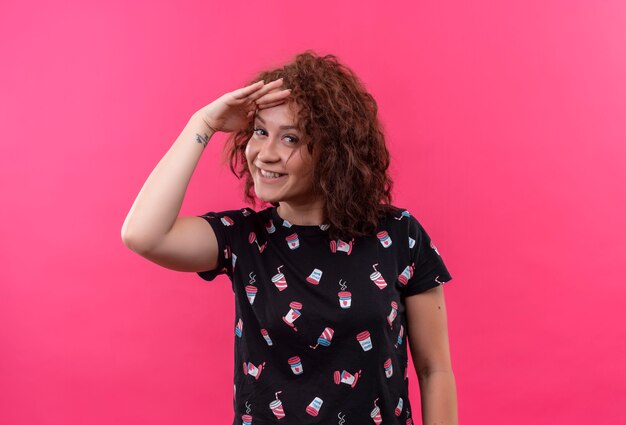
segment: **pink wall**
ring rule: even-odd
[[[232,291],[225,277],[208,284],[194,274],[166,270],[134,254],[121,243],[120,227],[143,182],[196,110],[245,81],[260,68],[277,64],[305,48],[336,54],[360,75],[379,102],[392,153],[397,205],[410,208],[429,230],[455,279],[446,288],[452,360],[457,382],[460,421],[465,424],[552,424],[625,423],[626,376],[624,183],[626,179],[626,5],[620,1],[531,1],[341,2],[190,2],[23,2],[8,0],[0,5],[0,132],[2,267],[0,274],[0,425],[148,424],[225,424],[232,420]],[[190,215],[242,206],[239,182],[219,163],[223,134],[211,140],[191,182],[181,214]],[[410,370],[413,416],[419,418],[419,396],[415,373]]]

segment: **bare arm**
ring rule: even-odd
[[[458,418],[456,388],[455,380],[451,365],[447,325],[447,316],[444,295],[442,286],[438,286],[417,294],[405,298],[407,318],[407,335],[414,364],[420,385],[422,416],[423,425],[458,425]]]
[[[192,115],[182,132],[148,177],[133,204],[123,224],[121,232],[122,240],[128,248],[149,260],[168,268],[181,271],[212,271],[218,264],[218,243],[211,225],[200,217],[178,217],[187,187],[201,155],[215,131],[229,132],[244,128],[256,110],[272,107],[284,102],[290,91],[286,90],[271,92],[282,84],[282,78],[266,84],[258,82],[225,94]]]

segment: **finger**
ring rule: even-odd
[[[238,89],[232,92],[235,99],[241,99],[245,98],[256,91],[263,87],[265,81],[261,80],[243,88]]]
[[[278,92],[267,94],[256,100],[256,103],[259,104],[274,102],[279,100],[282,101],[286,99],[291,94],[291,90],[290,89],[286,89]]]
[[[280,79],[276,80],[264,85],[264,87],[256,92],[251,94],[248,98],[249,100],[254,101],[257,99],[274,90],[278,90],[278,88],[283,84],[283,80],[281,77]]]
[[[272,108],[272,107],[280,105],[286,103],[284,100],[280,100],[275,102],[265,103],[259,104],[258,107],[259,110],[264,109]]]

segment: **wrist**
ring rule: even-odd
[[[211,135],[218,132],[213,125],[209,123],[205,116],[199,111],[193,114],[197,121],[199,121],[205,128],[206,132],[211,134]]]

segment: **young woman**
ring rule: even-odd
[[[457,424],[457,407],[455,382],[450,360],[446,313],[442,285],[452,278],[425,229],[408,210],[391,205],[392,182],[388,175],[389,157],[375,102],[357,77],[333,55],[320,56],[308,50],[283,67],[260,73],[254,83],[225,94],[194,114],[177,140],[150,175],[123,223],[122,236],[126,246],[151,261],[174,270],[195,272],[208,281],[223,273],[231,280],[236,302],[234,393],[234,424],[413,424],[408,391],[408,343],[419,380],[423,424]],[[259,211],[247,208],[207,213],[197,217],[178,217],[188,182],[207,143],[217,131],[231,133],[227,143],[231,171],[245,180],[245,198],[255,206],[257,198],[271,205]]]

